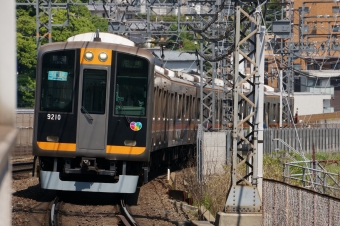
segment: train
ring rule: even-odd
[[[147,183],[149,170],[156,170],[163,165],[170,165],[189,158],[194,154],[198,124],[200,124],[200,75],[173,71],[156,65],[154,55],[148,50],[138,47],[130,40],[114,34],[99,32],[91,32],[72,36],[65,42],[45,44],[38,50],[33,135],[33,154],[38,160],[40,185],[44,189],[72,191],[119,193],[134,193],[139,183]],[[223,81],[216,79],[216,112],[216,128],[222,128]],[[211,87],[205,86],[206,91],[211,91]]]

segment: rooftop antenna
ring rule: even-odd
[[[99,29],[97,29],[95,38],[94,39],[95,42],[101,42],[101,38],[99,36]]]

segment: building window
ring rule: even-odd
[[[321,67],[317,64],[308,64],[307,66],[307,70],[319,70],[320,68]]]
[[[305,7],[304,9],[304,13],[309,13],[309,7]]]
[[[309,31],[309,24],[308,24],[304,26],[303,27],[303,31],[301,32],[305,33],[308,33]]]
[[[338,64],[331,64],[331,69],[336,70],[340,69],[340,62],[336,63]]]
[[[338,6],[333,6],[332,8],[332,12],[335,13],[340,13],[340,7]]]
[[[318,85],[318,82],[320,85],[320,80],[312,79],[308,79],[307,87],[308,86],[309,87],[313,87]]]
[[[332,50],[340,50],[340,44],[339,43],[335,43],[335,41],[332,45]]]
[[[304,13],[308,14],[309,12],[309,7],[303,7],[305,8],[300,7],[299,10],[300,8],[302,12],[302,9],[304,9]]]
[[[300,64],[296,64],[292,66],[294,67],[293,68],[296,70],[301,70],[301,65]]]
[[[333,25],[332,27],[332,31],[335,32],[340,32],[340,26],[338,25]]]

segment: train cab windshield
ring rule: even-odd
[[[148,71],[149,65],[147,60],[136,56],[120,53],[118,53],[117,60],[117,65],[115,97],[115,114],[118,115],[141,116],[145,116],[146,114],[147,89],[148,79]]]
[[[68,112],[72,112],[73,91],[74,75],[75,55],[75,51],[71,50],[72,51],[67,51],[53,52],[47,53],[43,56],[42,69],[41,87],[40,100],[40,110],[43,111]]]

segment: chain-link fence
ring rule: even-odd
[[[280,225],[285,226],[331,226],[340,225],[340,199],[314,192],[310,190],[299,187],[288,185],[282,182],[271,180],[267,180],[265,179],[263,183],[263,225],[266,226]]]

